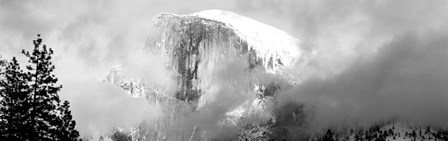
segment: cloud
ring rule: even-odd
[[[215,64],[221,64],[212,73],[213,78],[209,85],[210,89],[205,97],[206,97],[207,101],[204,106],[200,108],[200,110],[194,112],[176,122],[179,126],[189,130],[195,127],[202,131],[206,131],[208,136],[212,138],[221,138],[234,135],[238,133],[238,129],[228,130],[228,128],[219,123],[226,119],[226,114],[239,106],[244,102],[249,99],[250,95],[248,94],[251,90],[249,89],[252,83],[247,69],[249,65],[245,57],[240,57],[221,59]]]
[[[318,75],[327,75],[341,72],[355,60],[359,57],[374,52],[385,43],[389,42],[395,36],[406,32],[413,31],[419,32],[428,30],[447,29],[445,25],[448,24],[448,20],[444,17],[448,17],[447,1],[439,0],[420,1],[416,0],[397,0],[393,1],[381,0],[343,0],[339,1],[327,0],[264,0],[262,1],[252,0],[236,2],[238,9],[245,15],[256,19],[284,30],[295,36],[302,41],[301,49],[313,51],[320,55],[315,60],[319,62],[317,71]]]
[[[152,17],[161,12],[189,13],[204,9],[212,5],[216,8],[229,9],[233,6],[232,2],[200,0],[189,1],[161,0],[134,0],[128,1],[108,0],[92,1],[88,0],[70,1],[51,1],[47,0],[37,1],[14,1],[0,0],[0,40],[1,44],[0,53],[5,58],[18,57],[19,61],[23,63],[27,61],[20,53],[22,49],[32,49],[32,40],[36,38],[36,34],[42,34],[44,43],[55,51],[53,60],[56,67],[55,73],[64,87],[60,93],[62,98],[70,101],[74,118],[78,124],[77,128],[81,131],[82,135],[88,135],[92,132],[104,133],[108,131],[108,127],[115,125],[128,126],[145,117],[147,113],[157,113],[157,108],[144,102],[140,99],[133,99],[127,98],[124,92],[116,88],[100,84],[104,76],[109,72],[113,65],[121,64],[126,67],[134,76],[141,77],[147,82],[156,82],[168,85],[167,76],[162,67],[163,60],[144,51],[147,38],[153,33]],[[150,108],[143,111],[137,105]],[[128,115],[136,115],[129,118]],[[115,112],[122,112],[121,115]]]
[[[342,119],[352,118],[367,119],[366,122],[396,114],[400,116],[411,114],[403,107],[411,107],[422,113],[426,112],[430,114],[438,112],[440,116],[410,116],[411,120],[439,121],[445,116],[442,92],[446,91],[440,85],[445,84],[443,70],[447,70],[440,60],[445,59],[442,54],[447,51],[438,43],[444,41],[448,17],[447,2],[442,0],[419,1],[415,0],[397,0],[393,1],[377,0],[370,1],[362,0],[267,0],[261,1],[249,0],[245,1],[193,0],[132,0],[128,1],[108,0],[93,1],[89,0],[65,1],[42,0],[38,1],[16,1],[0,0],[0,53],[5,59],[20,55],[21,48],[30,49],[32,46],[31,42],[37,33],[43,34],[44,42],[55,51],[53,60],[56,65],[55,72],[64,86],[60,95],[70,101],[78,127],[83,134],[95,128],[103,130],[110,123],[129,125],[124,116],[119,115],[103,122],[96,120],[105,117],[110,117],[115,109],[136,114],[140,112],[135,107],[142,102],[128,105],[124,103],[133,103],[134,99],[123,98],[119,89],[99,84],[99,82],[114,64],[128,65],[136,76],[142,76],[148,83],[164,79],[159,66],[158,58],[141,52],[153,29],[151,18],[161,12],[185,14],[207,9],[221,9],[233,11],[287,31],[303,41],[302,49],[318,52],[315,61],[317,68],[312,72],[325,77],[307,81],[284,96],[296,102],[305,102],[314,104],[319,109],[323,109],[320,117],[329,124]],[[385,106],[377,105],[377,101],[394,108],[380,112]],[[376,114],[360,115],[359,108]],[[422,98],[422,89],[433,92]],[[224,111],[235,105],[231,103],[223,107]],[[394,95],[389,99],[385,98],[382,93]],[[420,98],[434,103],[417,101]],[[333,121],[325,117],[336,116]],[[19,57],[19,61],[26,62],[23,57]],[[116,104],[126,106],[117,108]],[[411,60],[416,63],[405,63]],[[391,102],[394,97],[397,102]],[[97,110],[106,112],[93,112]],[[338,114],[340,109],[343,114]],[[408,94],[403,98],[404,93]]]
[[[298,75],[305,75],[309,80],[280,96],[284,103],[295,102],[309,104],[307,111],[316,115],[315,124],[317,128],[346,125],[365,125],[387,119],[396,118],[413,121],[420,124],[446,127],[447,105],[443,103],[447,102],[446,78],[447,74],[443,71],[447,69],[443,62],[446,58],[446,43],[448,27],[446,28],[448,11],[446,10],[447,2],[438,0],[424,1],[372,1],[354,0],[332,1],[327,0],[305,1],[278,1],[279,5],[290,4],[295,4],[296,8],[281,9],[281,13],[292,20],[294,25],[293,34],[303,40],[302,48],[317,53],[313,58],[309,58],[314,64],[310,66],[311,73]],[[263,5],[268,8],[272,5]]]
[[[396,119],[405,121],[409,121],[421,125],[431,125],[437,127],[448,127],[446,120],[448,117],[448,90],[446,86],[448,86],[448,64],[444,61],[448,59],[448,36],[447,32],[442,31],[431,31],[427,32],[412,32],[403,34],[395,37],[392,41],[385,45],[376,53],[371,56],[358,60],[345,71],[340,74],[324,79],[312,79],[307,81],[290,91],[281,93],[279,97],[280,103],[286,104],[290,102],[305,104],[315,117],[312,125],[318,128],[322,128],[346,126],[366,126],[377,122]]]
[[[99,82],[93,81],[88,82],[84,81],[75,82],[71,81],[72,82],[65,83],[63,91],[70,101],[72,111],[77,123],[77,129],[81,131],[81,135],[86,136],[92,135],[94,137],[101,135],[109,134],[115,126],[125,129],[129,129],[132,127],[137,125],[143,121],[146,121],[152,123],[161,112],[158,106],[151,104],[143,97],[137,98],[133,98],[126,95],[124,91],[119,88]]]

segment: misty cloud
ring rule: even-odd
[[[247,56],[244,57],[239,57],[223,59],[216,63],[221,65],[213,72],[213,79],[210,85],[210,92],[206,95],[207,102],[200,110],[192,113],[184,118],[177,121],[177,124],[186,129],[193,129],[195,126],[200,129],[207,132],[213,138],[223,137],[238,134],[238,129],[231,130],[221,124],[220,122],[225,119],[227,113],[235,109],[252,96],[248,94],[250,91],[251,80],[248,74],[248,69]]]
[[[300,76],[302,78],[311,78],[290,91],[285,92],[280,95],[281,102],[295,102],[309,104],[308,108],[317,115],[316,124],[322,127],[342,124],[350,122],[361,125],[389,118],[399,118],[416,121],[422,124],[433,124],[446,127],[447,111],[447,58],[447,48],[448,2],[441,0],[396,0],[392,1],[380,0],[343,0],[339,1],[329,0],[229,0],[218,1],[204,0],[133,0],[129,1],[107,0],[93,1],[89,0],[65,1],[28,1],[0,0],[0,55],[9,59],[16,55],[22,63],[26,62],[20,53],[21,48],[31,49],[31,41],[36,38],[36,34],[41,33],[45,44],[55,51],[54,62],[56,66],[56,73],[64,87],[61,93],[61,97],[70,101],[74,118],[78,124],[77,128],[85,135],[89,132],[103,133],[108,131],[111,126],[130,126],[139,120],[150,119],[154,116],[148,112],[158,114],[156,105],[149,105],[141,99],[128,98],[124,92],[115,87],[101,84],[101,81],[113,65],[121,64],[129,68],[130,72],[148,82],[160,82],[165,85],[170,85],[169,72],[163,72],[163,59],[142,52],[148,37],[153,34],[152,17],[161,12],[185,14],[208,9],[222,9],[232,11],[284,30],[300,39],[303,43],[301,49],[315,52],[314,67],[309,73],[310,77]],[[204,123],[193,122],[205,128],[213,128],[219,117],[242,102],[238,96],[243,89],[229,89],[230,77],[238,83],[244,74],[232,71],[217,74],[218,81],[226,85],[215,92],[219,94],[213,99],[224,99],[223,103],[214,103],[198,114],[203,118]],[[228,67],[239,69],[237,63]],[[126,115],[136,115],[131,118]]]
[[[77,127],[83,135],[88,135],[108,132],[111,126],[123,126],[128,127],[147,115],[144,107],[153,108],[151,113],[158,114],[155,106],[142,103],[142,99],[127,98],[126,93],[113,86],[103,85],[101,81],[114,65],[122,64],[135,77],[141,78],[146,82],[151,83],[156,82],[162,85],[169,85],[171,82],[164,71],[163,60],[157,56],[152,55],[143,49],[147,42],[148,36],[152,35],[152,17],[161,12],[188,13],[208,8],[211,4],[219,8],[230,8],[234,4],[222,1],[216,2],[205,0],[188,1],[158,0],[143,1],[139,0],[129,1],[111,1],[107,0],[99,1],[82,0],[78,1],[51,1],[47,0],[39,1],[1,1],[0,2],[0,41],[1,42],[0,53],[3,57],[9,59],[16,55],[22,64],[26,62],[25,58],[20,54],[21,49],[32,49],[32,40],[36,38],[36,34],[42,34],[44,43],[55,51],[53,58],[56,68],[55,73],[64,87],[60,94],[62,98],[70,101],[74,118],[78,123]],[[136,115],[130,120],[128,115]],[[140,108],[136,105],[143,106]]]
[[[304,104],[308,111],[315,116],[313,125],[319,128],[337,127],[344,126],[366,126],[377,122],[391,120],[398,120],[414,122],[420,125],[431,125],[437,127],[447,127],[448,111],[448,71],[448,65],[445,60],[448,60],[448,35],[446,32],[434,31],[429,32],[417,33],[413,32],[394,37],[392,41],[382,46],[377,53],[359,59],[345,71],[338,75],[322,79],[311,79],[298,86],[292,90],[279,95],[280,103],[294,102]]]
[[[143,97],[135,98],[127,96],[126,92],[118,87],[94,81],[86,82],[87,81],[72,82],[74,81],[66,83],[63,90],[64,94],[70,95],[68,100],[71,100],[72,110],[76,118],[77,127],[81,132],[82,135],[93,135],[93,137],[97,137],[100,135],[108,135],[116,126],[124,129],[129,129],[141,123],[142,121],[153,122],[156,118],[161,113],[159,108],[157,105],[151,104]],[[83,88],[79,88],[79,86],[83,86]]]

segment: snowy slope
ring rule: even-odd
[[[213,52],[207,52],[209,57],[214,57],[217,55],[223,55],[231,50],[237,49],[237,53],[244,54],[249,50],[255,51],[254,56],[262,61],[262,65],[268,70],[274,72],[276,67],[280,66],[287,67],[292,67],[297,60],[302,54],[300,48],[300,41],[287,33],[281,30],[246,17],[229,11],[219,10],[207,10],[187,15],[180,15],[168,13],[163,13],[155,17],[155,24],[163,29],[167,35],[161,39],[163,48],[170,48],[172,44],[167,47],[165,46],[173,42],[178,42],[182,40],[182,35],[175,35],[178,34],[183,34],[183,32],[189,32],[189,36],[195,38],[199,35],[202,42],[211,42],[220,43],[221,45],[214,44],[203,47],[197,46],[200,48],[206,48],[210,47],[212,51],[218,51],[218,54],[213,54]],[[270,61],[273,63],[271,67],[269,65]],[[178,37],[170,37],[172,36],[180,36]],[[175,40],[168,41],[173,38]]]
[[[219,21],[225,23],[234,29],[239,36],[248,43],[249,47],[255,50],[258,55],[262,56],[267,63],[269,57],[273,56],[275,60],[279,58],[284,65],[289,67],[294,64],[296,60],[302,53],[299,48],[300,41],[287,33],[281,30],[276,28],[257,21],[237,14],[229,11],[217,10],[206,10],[191,14],[202,18],[214,20]]]

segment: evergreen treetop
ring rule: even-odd
[[[7,65],[6,69],[2,74],[6,78],[0,81],[0,94],[1,98],[0,119],[0,140],[75,140],[79,137],[79,133],[75,128],[76,123],[72,118],[71,112],[69,109],[69,102],[60,100],[58,93],[63,86],[56,83],[59,81],[53,73],[55,67],[51,61],[53,53],[52,49],[42,45],[42,40],[38,34],[38,39],[33,40],[34,48],[30,51],[21,50],[28,59],[28,64],[26,67],[26,72],[21,69],[19,64],[15,58]]]

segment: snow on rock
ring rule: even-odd
[[[288,70],[292,68],[297,60],[303,54],[299,49],[299,40],[276,28],[237,14],[232,12],[220,10],[208,10],[186,15],[182,15],[163,13],[155,16],[154,23],[163,31],[159,39],[155,39],[156,44],[150,47],[151,50],[163,53],[170,58],[168,69],[172,70],[178,73],[174,77],[177,81],[178,89],[175,95],[176,98],[182,101],[193,101],[205,94],[210,93],[211,84],[214,80],[214,73],[221,64],[222,60],[230,59],[243,56],[247,58],[248,66],[250,70],[259,70],[292,79],[292,75],[288,74]],[[140,79],[129,78],[124,75],[121,68],[116,66],[110,72],[105,81],[119,86],[128,91],[131,96],[142,96],[148,91],[142,83]]]
[[[288,66],[289,67],[293,65],[298,57],[301,55],[299,48],[298,49],[300,41],[287,33],[283,31],[273,27],[243,16],[237,14],[229,11],[217,10],[207,10],[191,14],[202,18],[215,20],[220,21],[227,24],[231,28],[233,28],[238,36],[247,42],[249,48],[255,50],[257,55],[264,59],[263,60],[265,66],[263,67],[268,68],[267,63],[271,57],[275,60],[280,60],[284,66]]]
[[[188,42],[194,42],[191,46],[207,53],[205,58],[218,57],[232,51],[236,51],[241,54],[250,53],[251,57],[257,60],[269,71],[275,74],[277,67],[292,67],[302,53],[299,49],[300,41],[283,31],[273,27],[229,11],[217,10],[207,10],[187,15],[180,15],[167,13],[163,13],[155,17],[154,22],[160,27],[164,28],[165,33],[165,37],[163,37],[161,46],[170,51],[174,47],[182,47],[171,44],[180,42],[183,38],[187,38]],[[217,52],[209,52],[212,51],[217,51],[218,54],[213,54]],[[181,35],[186,34],[186,36]]]
[[[158,50],[171,58],[170,69],[177,71],[178,91],[176,98],[189,101],[196,99],[211,92],[207,89],[212,87],[215,77],[214,73],[222,64],[222,60],[227,60],[240,57],[246,58],[248,63],[248,68],[251,72],[262,71],[291,79],[293,77],[287,73],[295,64],[297,60],[301,57],[302,53],[299,49],[299,40],[278,29],[232,12],[220,10],[207,10],[187,15],[180,15],[167,13],[163,13],[154,17],[154,23],[161,29],[162,33],[161,37],[153,47],[152,50]]]
[[[163,13],[153,17],[154,24],[160,29],[161,33],[158,37],[150,40],[154,43],[148,46],[149,50],[165,55],[169,59],[166,70],[174,72],[173,79],[177,82],[175,90],[165,91],[150,84],[146,84],[139,79],[129,77],[120,66],[115,66],[106,77],[105,82],[114,84],[129,92],[130,96],[145,96],[149,101],[165,105],[166,118],[156,121],[162,124],[170,123],[163,120],[175,119],[174,115],[186,115],[178,111],[200,110],[201,106],[207,106],[208,95],[215,92],[219,84],[215,83],[218,79],[216,74],[223,69],[229,69],[229,71],[236,71],[231,68],[223,68],[223,63],[228,63],[235,60],[245,62],[242,70],[246,75],[248,80],[241,80],[249,82],[247,86],[248,95],[252,95],[252,99],[248,100],[242,105],[226,114],[233,122],[237,122],[243,116],[259,113],[268,113],[268,106],[273,104],[273,98],[279,90],[295,84],[294,75],[290,74],[290,69],[297,66],[297,62],[306,60],[307,53],[300,50],[300,41],[283,31],[249,18],[228,11],[218,10],[208,10],[186,15],[180,15],[168,13]],[[269,114],[261,116],[268,120],[274,115]],[[264,79],[258,76],[269,73],[269,79],[263,75]],[[167,128],[163,125],[160,130]],[[158,133],[164,136],[168,134]]]
[[[124,90],[132,97],[140,97],[144,96],[152,103],[160,102],[169,103],[177,102],[178,100],[170,96],[166,95],[166,93],[163,89],[153,86],[147,86],[142,80],[138,78],[134,78],[130,77],[123,67],[119,65],[115,65],[111,70],[106,76],[103,80],[103,82],[113,84],[120,87]]]
[[[304,54],[300,49],[300,41],[283,31],[249,18],[237,14],[232,12],[220,10],[207,10],[187,15],[180,15],[168,13],[163,13],[155,16],[153,20],[155,25],[161,30],[160,38],[151,40],[155,40],[155,44],[149,47],[150,50],[164,54],[170,58],[167,69],[176,73],[173,77],[177,82],[177,90],[171,91],[175,94],[163,94],[166,92],[154,87],[150,84],[144,84],[141,79],[131,78],[123,73],[123,69],[119,66],[115,66],[106,77],[105,82],[114,84],[129,92],[130,96],[145,96],[149,99],[153,99],[159,102],[168,101],[165,99],[173,99],[176,101],[196,101],[198,108],[204,105],[207,101],[207,94],[212,93],[216,79],[216,70],[221,69],[223,60],[230,60],[236,58],[246,58],[248,75],[253,75],[250,73],[262,72],[274,75],[287,81],[293,80],[293,76],[289,74],[289,71]],[[271,85],[261,83],[253,76],[247,77],[252,84],[249,89],[255,89],[251,94],[255,95],[265,89],[257,89],[257,87],[268,87],[262,85]],[[290,85],[296,84],[291,82]]]
[[[130,78],[124,74],[123,69],[120,65],[115,65],[117,66],[113,66],[113,67],[109,73],[105,78],[103,81],[103,82],[115,84],[116,85],[127,91],[130,96],[135,97],[139,97],[144,95],[145,94],[145,90],[144,85],[141,81],[141,79],[136,79]]]

